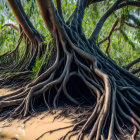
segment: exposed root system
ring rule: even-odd
[[[71,18],[71,22],[68,26],[59,15],[61,9],[57,12],[51,1],[43,1],[38,0],[38,5],[46,25],[53,37],[54,42],[54,46],[56,49],[56,58],[54,64],[52,65],[42,73],[38,74],[32,82],[12,93],[7,95],[1,96],[0,95],[1,120],[8,117],[13,118],[20,116],[27,116],[33,112],[35,112],[36,104],[40,105],[43,101],[47,109],[56,108],[59,106],[63,106],[67,103],[76,106],[90,106],[89,108],[81,110],[76,109],[74,113],[70,110],[66,112],[67,116],[72,116],[74,124],[72,130],[67,133],[61,140],[72,137],[74,135],[78,135],[77,140],[82,140],[84,136],[88,134],[88,139],[91,140],[95,139],[100,140],[109,139],[107,140],[116,139],[120,135],[124,135],[124,131],[127,131],[132,137],[134,139],[140,130],[140,79],[119,66],[111,59],[102,53],[96,42],[98,34],[103,24],[107,18],[120,2],[121,1],[117,0],[114,4],[105,14],[101,19],[89,39],[85,37],[82,31],[82,21],[84,13],[77,9],[85,10],[87,4],[86,0],[80,1],[76,9]],[[26,44],[25,52],[19,64],[15,67],[21,69],[28,64],[28,70],[30,70],[30,66],[32,66],[34,59],[38,52],[38,42],[34,42],[34,47],[28,48],[28,42],[25,41],[27,45]],[[134,128],[132,133],[128,128],[128,127]],[[21,67],[21,61],[23,65]],[[7,107],[9,111],[6,111]],[[27,62],[27,58],[29,58]]]
[[[67,40],[60,40],[60,36],[56,35],[56,40],[57,54],[55,63],[51,67],[29,84],[13,93],[6,95],[0,97],[1,103],[0,107],[4,108],[17,105],[17,107],[7,113],[7,116],[14,117],[21,115],[27,116],[34,107],[34,100],[41,95],[48,110],[52,104],[54,108],[58,108],[57,107],[62,98],[62,103],[64,102],[62,97],[69,101],[73,104],[78,105],[82,105],[86,104],[94,107],[87,113],[81,113],[80,116],[75,117],[75,121],[77,121],[73,128],[70,132],[78,132],[78,140],[82,139],[85,134],[89,131],[89,139],[91,140],[95,137],[97,139],[111,139],[115,138],[114,130],[121,134],[123,133],[122,128],[124,124],[129,122],[130,126],[134,126],[133,138],[140,129],[140,122],[139,109],[140,105],[139,101],[140,95],[140,90],[138,86],[138,81],[128,80],[128,76],[119,71],[116,71],[114,62],[113,62],[107,58],[102,62],[97,60],[102,56],[96,56],[97,59],[90,54],[82,50],[78,45],[80,44],[73,44],[71,40],[68,37]],[[71,90],[75,83],[79,87],[79,93],[72,93]],[[86,91],[80,90],[81,86],[85,87]],[[110,72],[106,71],[111,67]],[[98,68],[98,64],[100,67],[102,64],[102,68]],[[63,140],[68,134],[62,138]],[[109,129],[106,130],[107,126]],[[82,95],[84,98],[82,99]],[[110,64],[110,66],[107,65]]]

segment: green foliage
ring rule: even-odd
[[[38,55],[36,58],[35,64],[32,69],[32,74],[30,74],[31,79],[35,79],[34,78],[39,70],[42,63],[44,59],[45,53],[45,51],[41,58],[40,59]],[[52,44],[47,53],[47,57],[45,61],[44,60],[44,65],[46,63],[50,56],[52,50],[54,46],[53,43]],[[48,43],[47,40],[43,43]],[[47,47],[48,47],[48,46],[47,45]]]
[[[32,69],[32,74],[30,74],[31,79],[33,79],[39,70],[40,67],[43,59],[43,55],[41,58],[41,60],[37,55],[36,59],[35,64]]]
[[[15,29],[8,27],[2,27],[4,28],[0,29],[0,54],[2,54],[8,51],[9,51],[13,50],[16,46],[18,40],[19,34]]]
[[[111,43],[110,47],[109,52],[110,57],[114,60],[121,66],[125,65],[134,60],[140,56],[140,13],[140,9],[139,9],[135,7],[128,6],[117,11],[110,16],[104,24],[100,33],[98,42],[102,40],[106,37],[107,37],[116,19],[117,18],[121,18],[122,15],[124,15],[124,20],[129,23],[133,23],[134,25],[138,27],[137,29],[130,27],[125,24],[119,23],[117,27],[117,28],[121,28],[124,34],[123,34],[119,32],[121,31],[117,30],[112,34],[111,39]],[[97,23],[101,17],[110,6],[111,6],[113,2],[112,0],[110,1],[102,2],[91,5],[86,9],[83,22],[83,29],[86,36],[87,37],[89,37],[93,31]],[[107,41],[100,45],[100,49],[101,48],[103,52],[105,52],[107,44]],[[130,21],[130,15],[133,15]]]
[[[112,34],[111,39],[111,43],[110,47],[109,52],[110,57],[114,60],[121,66],[125,65],[132,61],[140,56],[140,22],[140,9],[133,7],[129,6],[119,10],[115,11],[107,20],[104,25],[99,35],[99,39],[98,42],[105,38],[109,33],[117,17],[121,19],[122,14],[124,18],[122,18],[125,22],[134,24],[137,28],[136,29],[128,26],[121,21],[117,26],[117,28],[121,28],[124,33],[125,34],[123,34],[119,32],[121,31],[117,30]],[[12,50],[15,46],[17,42],[19,35],[19,33],[13,29],[9,27],[2,28],[2,26],[6,23],[11,22],[15,24],[17,24],[15,17],[8,4],[6,0],[1,0],[0,3],[0,54],[1,54],[9,50]],[[82,27],[86,37],[89,37],[96,25],[100,18],[113,3],[115,0],[108,0],[104,2],[101,2],[91,5],[86,8]],[[46,41],[44,43],[48,44],[48,42],[51,38],[51,36],[49,32],[46,28],[38,8],[37,3],[33,0],[21,0],[23,6],[26,13],[30,19],[36,29],[46,37]],[[61,1],[62,5],[62,8],[64,16],[64,18],[66,21],[76,7],[76,0],[63,0]],[[34,67],[33,70],[34,76],[37,72],[41,64],[43,57],[41,59],[37,58],[36,57],[36,62]],[[101,48],[104,53],[107,45],[107,41],[100,45],[100,49]],[[23,42],[20,48],[20,53],[22,53],[24,47],[24,43]],[[53,1],[56,6],[56,0],[53,0]]]
[[[3,0],[1,0],[0,3],[0,54],[2,54],[8,51],[13,50],[13,47],[14,49],[16,45],[18,40],[19,34],[16,30],[10,27],[3,27],[4,24],[9,23],[17,24],[15,17],[8,4],[7,1]]]

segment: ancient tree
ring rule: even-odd
[[[95,138],[96,140],[103,139],[116,139],[120,135],[124,135],[124,130],[131,134],[133,140],[140,130],[140,79],[125,69],[120,67],[109,57],[102,52],[98,46],[98,35],[106,19],[115,11],[126,6],[133,6],[140,7],[140,1],[134,1],[116,0],[101,18],[97,24],[90,37],[86,38],[82,29],[82,22],[84,15],[84,10],[90,5],[103,0],[80,0],[77,2],[77,6],[67,21],[64,20],[61,4],[61,0],[56,0],[56,8],[51,0],[37,0],[40,12],[47,28],[51,34],[53,39],[54,50],[52,52],[55,59],[54,63],[49,65],[46,69],[39,73],[33,81],[15,92],[0,97],[1,119],[9,116],[14,118],[21,115],[26,116],[30,114],[34,111],[34,103],[41,99],[50,111],[52,107],[56,108],[61,105],[62,106],[66,103],[77,106],[91,106],[80,111],[79,116],[74,115],[75,119],[72,130],[60,139],[64,139],[71,133],[72,135],[76,134],[78,135],[77,139],[82,140],[84,135],[88,134],[88,138],[91,140]],[[39,50],[46,50],[41,48],[40,48],[43,41],[43,37],[33,26],[27,17],[21,5],[20,0],[8,0],[9,3],[18,21],[23,32],[30,42],[32,51],[34,55],[31,57],[28,65],[32,63],[33,59]],[[48,65],[48,62],[44,61],[42,66]],[[127,126],[132,128],[133,132],[130,132]],[[4,112],[8,107],[8,111]]]

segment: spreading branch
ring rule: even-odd
[[[128,1],[124,2],[120,4],[118,6],[117,5],[115,10],[122,8],[126,6],[131,6],[140,7],[140,1]]]
[[[72,19],[76,13],[77,8],[75,8],[75,9],[67,20],[66,23],[68,25],[69,25]]]
[[[101,41],[100,40],[99,45],[106,41],[107,39],[108,41],[108,45],[107,43],[106,52],[105,50],[106,54],[109,54],[109,49],[111,40],[110,39],[111,36],[115,30],[116,26],[118,25],[119,19],[120,18],[117,18],[111,30],[110,31],[108,36]]]
[[[49,8],[50,7],[52,7],[51,2],[50,0],[44,1],[46,0],[37,0],[37,1],[40,11],[41,14],[45,24],[48,30],[52,33],[53,27],[53,22],[51,18],[51,14],[53,13],[50,13]]]
[[[66,22],[66,24],[69,24],[70,22],[70,20],[72,20],[74,16],[75,18],[77,14],[77,10],[78,8],[77,6],[70,16]],[[92,4],[96,4],[95,3],[104,1],[106,0],[87,0],[86,3],[85,7],[86,5],[86,7]],[[78,0],[78,3],[83,3],[83,1],[79,2]],[[80,11],[82,11],[81,8]]]
[[[30,40],[32,42],[34,42],[35,38],[36,39],[41,42],[44,40],[44,39],[43,35],[42,35],[35,29],[33,25],[30,21],[26,14],[27,13],[25,13],[20,0],[7,0],[16,18],[22,29],[27,36]]]
[[[1,27],[3,28],[7,26],[13,27],[15,29],[19,32],[20,30],[18,26],[12,23],[8,23],[6,24],[5,24]]]
[[[136,59],[128,64],[122,67],[128,70],[134,65],[139,62],[140,62],[140,57]]]
[[[93,32],[89,38],[89,40],[90,42],[96,40],[97,40],[98,36],[99,33],[104,23],[109,16],[115,11],[126,6],[133,6],[140,7],[140,2],[138,1],[132,1],[123,2],[124,0],[117,0],[113,5],[111,8],[108,9],[110,10],[106,10],[108,11],[104,14],[96,25],[96,26]],[[121,3],[122,1],[123,3]]]
[[[122,0],[118,0],[110,7],[112,8],[109,8],[105,14],[101,17],[98,23],[97,23],[95,28],[93,32],[89,38],[90,43],[91,42],[95,40],[97,40],[98,36],[99,33],[103,25],[106,20],[112,13],[116,8],[116,7],[121,1]]]
[[[77,4],[77,6],[75,10],[74,9],[73,17],[71,23],[71,27],[75,29],[74,30],[80,33],[82,33],[82,23],[84,16],[84,12],[86,8],[87,4],[87,0],[79,0]]]
[[[62,11],[61,0],[56,0],[57,8],[59,14],[63,21],[64,21],[63,15]]]
[[[126,22],[122,22],[124,23],[128,26],[134,28],[139,28],[139,27],[131,23]]]
[[[37,1],[39,8],[40,11],[45,24],[48,30],[49,30],[53,37],[56,35],[56,30],[59,29],[59,30],[58,34],[59,33],[61,32],[63,27],[62,27],[64,24],[58,15],[56,11],[55,13],[56,9],[54,5],[51,0],[45,1],[47,0],[37,0]]]
[[[8,0],[8,2],[16,18],[18,22],[21,26],[24,32],[28,37],[31,41],[34,41],[35,37],[33,32],[30,27],[22,13],[17,3],[17,0]]]
[[[132,70],[131,73],[135,74],[139,72],[140,72],[140,67],[136,67],[138,68]]]

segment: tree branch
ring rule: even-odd
[[[59,14],[63,21],[64,21],[63,15],[62,11],[61,0],[56,0],[57,8]]]
[[[124,2],[118,5],[115,10],[122,8],[126,6],[131,6],[140,7],[140,1],[127,1],[125,2]]]
[[[20,31],[18,26],[13,24],[14,23],[6,23],[8,24],[4,24],[2,27],[2,28],[8,26],[12,27],[18,31],[19,32]]]
[[[112,13],[116,8],[116,6],[123,0],[118,0],[110,7],[112,8],[109,8],[105,14],[101,17],[98,23],[97,23],[95,28],[93,32],[89,38],[90,43],[91,42],[95,40],[97,40],[98,36],[99,33],[103,25],[106,20]]]
[[[109,54],[109,50],[110,44],[110,41],[111,43],[110,38],[116,27],[119,21],[119,19],[118,17],[114,24],[108,36],[108,43],[106,48],[106,52],[105,50],[106,54],[110,55]]]
[[[7,0],[16,18],[18,22],[21,26],[24,32],[30,40],[30,41],[34,41],[35,37],[35,36],[33,32],[30,27],[26,21],[26,20],[22,13],[20,8],[19,7],[17,3],[17,0]]]
[[[139,62],[140,62],[140,57],[136,59],[128,64],[122,67],[128,70],[134,65]]]
[[[131,23],[123,22],[124,23],[128,26],[134,28],[140,28],[135,25]]]
[[[124,31],[120,28],[119,30],[120,32],[123,36],[126,41],[128,41],[128,43],[133,47],[131,48],[135,49],[135,45],[128,37]]]
[[[75,16],[77,11],[77,6],[75,9],[66,22],[67,25],[70,24],[70,20]],[[86,7],[92,4],[99,2],[106,1],[104,0],[87,0],[87,2]]]
[[[110,42],[110,38],[112,34],[115,30],[116,26],[118,25],[119,19],[118,17],[113,25],[111,30],[110,31],[108,36],[101,41],[100,40],[99,45],[105,41],[108,40],[108,45],[107,43],[106,52],[105,50],[106,54],[109,54],[109,49],[111,40]]]
[[[37,31],[29,19],[24,10],[21,3],[21,0],[16,0],[17,4],[18,5],[20,9],[22,14],[26,20],[27,23],[30,27],[35,36],[38,41],[43,42],[44,40],[44,36]]]
[[[92,40],[97,40],[98,36],[99,33],[103,25],[106,20],[112,13],[113,11],[114,13],[114,11],[129,5],[129,6],[133,6],[140,7],[140,2],[138,1],[129,1],[121,3],[119,3],[125,0],[117,0],[113,5],[110,9],[109,7],[109,11],[108,9],[107,11],[101,18],[97,24],[93,32],[89,38],[90,43]]]
[[[77,11],[76,7],[75,9],[68,19],[67,19],[66,23],[67,25],[71,23],[70,22],[76,13],[76,9]]]
[[[63,22],[57,12],[56,12],[57,10],[52,2],[52,0],[37,0],[37,1],[39,8],[40,11],[46,26],[54,38],[56,34],[56,30],[58,29],[59,31],[57,32],[61,32],[63,27],[64,22]]]
[[[108,36],[106,37],[98,43],[99,45],[106,41],[107,39],[108,41]]]
[[[74,12],[73,18],[71,23],[71,27],[75,29],[74,30],[78,31],[76,32],[82,33],[82,23],[84,16],[84,12],[86,8],[87,4],[87,0],[79,0],[76,8]]]
[[[51,8],[51,4],[50,0],[37,0],[37,1],[39,8],[41,14],[45,24],[48,30],[52,33],[53,28],[53,24],[51,18],[51,13],[49,12],[49,8]]]
[[[140,72],[140,67],[137,68],[132,70],[131,73],[135,74],[139,72]]]

